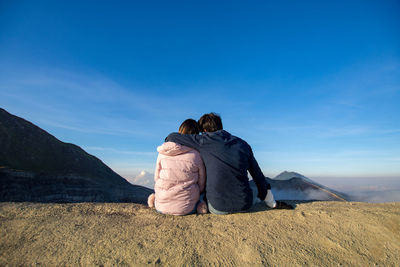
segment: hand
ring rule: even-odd
[[[269,208],[275,208],[276,206],[276,201],[275,203],[274,197],[271,190],[269,189],[268,188],[267,194],[264,200],[264,201]]]

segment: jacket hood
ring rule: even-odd
[[[169,156],[173,156],[185,153],[193,149],[173,142],[166,142],[160,146],[158,146],[157,151],[161,154]]]
[[[215,139],[222,140],[226,142],[232,139],[233,137],[230,133],[224,130],[217,130],[219,131],[211,132],[206,132],[202,134],[204,135],[208,135],[210,138]]]

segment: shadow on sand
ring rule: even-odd
[[[319,201],[321,200],[277,200],[278,207],[276,209],[272,209],[268,207],[262,202],[256,204],[247,212],[252,213],[265,211],[282,209],[290,210],[294,210],[296,209],[298,204],[309,203]],[[285,206],[284,204],[288,205],[289,206]],[[284,203],[283,205],[279,203]]]

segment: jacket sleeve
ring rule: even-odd
[[[180,134],[178,133],[171,133],[166,137],[165,142],[169,142],[167,141],[173,142],[189,147],[193,148],[199,151],[200,146],[201,142],[201,135]]]
[[[267,190],[270,189],[270,185],[267,182],[264,175],[261,170],[255,158],[254,157],[251,147],[250,148],[249,167],[249,171],[257,187],[258,191],[258,197],[262,200],[264,200],[267,194]]]
[[[160,177],[161,165],[161,158],[160,153],[157,158],[156,167],[154,177],[154,181],[157,182],[157,181]]]
[[[205,188],[206,180],[206,173],[205,166],[202,160],[200,160],[199,169],[199,179],[198,183],[200,191],[200,193],[203,193]]]

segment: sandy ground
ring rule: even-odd
[[[220,216],[210,214],[182,216],[177,217],[162,215],[142,205],[117,203],[105,204],[93,203],[67,204],[0,203],[0,266],[30,266],[34,265],[51,266],[131,266],[154,265],[179,266],[315,266],[400,266],[400,203],[375,204],[344,202],[311,202],[297,205],[295,210],[270,210],[260,207],[252,213],[248,213]]]

